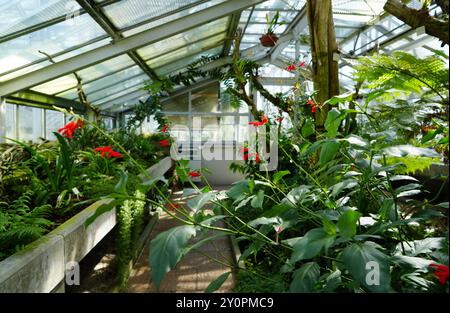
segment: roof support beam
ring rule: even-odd
[[[104,13],[99,9],[95,5],[91,0],[76,0],[81,7],[92,17],[113,40],[114,42],[123,39],[124,37]],[[149,67],[139,55],[136,51],[131,51],[127,53],[130,58],[153,80],[159,80],[159,78],[155,72]]]
[[[30,90],[16,93],[5,98],[10,103],[48,108],[52,108],[54,106],[60,107],[68,109],[72,109],[78,112],[85,112],[86,108],[81,104],[79,102],[66,99]]]
[[[221,55],[222,56],[226,56],[229,54],[233,41],[234,35],[238,27],[242,11],[240,11],[231,15],[231,20],[230,18],[229,26],[226,38],[224,45],[223,51]]]
[[[87,52],[35,71],[0,84],[0,95],[8,95],[15,92],[29,88],[76,71],[99,63],[128,52],[162,40],[179,33],[202,25],[254,5],[264,2],[264,0],[249,0],[245,1],[237,0],[230,0],[222,3],[173,21],[167,23],[120,40],[116,42]]]

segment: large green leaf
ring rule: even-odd
[[[272,178],[272,183],[276,185],[282,177],[283,177],[290,174],[290,171],[286,170],[282,171],[279,171],[274,174]]]
[[[259,190],[256,195],[251,201],[251,206],[255,208],[262,208],[263,203],[264,199],[264,190]]]
[[[315,262],[310,262],[305,264],[300,268],[294,272],[293,279],[290,286],[290,292],[304,293],[308,293],[313,291],[315,284],[318,282],[320,274],[320,269],[319,265]]]
[[[312,258],[319,254],[324,248],[326,252],[335,239],[335,236],[327,234],[323,228],[318,228],[308,231],[305,236],[296,242],[293,247],[293,252],[291,256],[290,261],[292,264],[298,261]]]
[[[345,116],[338,109],[334,108],[328,112],[328,113],[324,126],[327,131],[327,136],[332,138],[336,137],[339,127],[339,126],[341,122]]]
[[[345,248],[342,253],[342,260],[345,267],[357,282],[372,292],[388,292],[390,288],[390,275],[389,260],[388,256],[376,248],[374,243],[369,242],[362,243],[354,243]]]
[[[227,193],[228,197],[234,200],[235,200],[241,195],[249,192],[249,182],[247,181],[240,181],[236,183],[227,191]]]
[[[346,189],[350,189],[355,187],[359,185],[358,181],[352,178],[348,179],[347,179],[336,184],[331,187],[332,191],[331,196],[334,197],[335,197],[340,194],[340,192]]]
[[[346,239],[349,239],[356,235],[357,227],[357,222],[361,215],[358,211],[348,210],[342,214],[339,219],[337,224],[339,229],[340,236]]]
[[[183,255],[187,244],[190,238],[196,235],[196,228],[191,225],[184,225],[182,226],[178,226],[161,233],[154,239],[150,242],[149,257],[149,261],[151,268],[151,273],[152,279],[159,291],[160,284],[166,273],[175,267]]]
[[[319,158],[319,163],[320,165],[324,165],[333,159],[338,151],[340,146],[339,142],[335,140],[329,140],[331,141],[326,141],[322,146]]]
[[[382,152],[388,156],[398,157],[411,156],[435,157],[439,157],[439,154],[435,151],[431,149],[425,148],[416,147],[411,145],[397,145],[399,146],[394,146],[388,147],[383,149]]]
[[[205,292],[210,293],[215,291],[219,289],[227,279],[231,273],[232,272],[227,272],[221,275],[209,284],[205,291]]]
[[[198,195],[191,199],[187,201],[188,206],[195,212],[202,209],[208,202],[215,198],[215,193],[209,192],[211,193],[203,193]]]

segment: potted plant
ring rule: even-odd
[[[279,38],[275,33],[274,34],[276,28],[281,25],[283,24],[278,22],[280,15],[278,10],[273,17],[272,19],[269,18],[269,14],[266,14],[267,29],[266,33],[261,36],[260,39],[261,44],[265,47],[274,47]]]

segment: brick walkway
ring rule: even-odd
[[[228,264],[233,264],[234,260],[233,251],[228,237],[220,237],[219,239],[213,240],[203,245],[196,251],[189,252],[177,265],[174,269],[167,273],[160,287],[160,292],[177,292],[181,293],[196,292],[204,292],[205,288],[215,279],[222,274],[229,271],[229,268],[211,260],[205,254],[220,260]],[[129,280],[128,288],[128,292],[157,292],[155,286],[151,281],[148,257],[149,242],[160,233],[180,224],[181,223],[164,213],[155,226],[145,247],[134,267]],[[217,292],[231,292],[235,282],[235,278],[232,273]],[[186,203],[178,199],[181,197],[182,192],[175,192],[172,198],[177,203]],[[217,187],[216,190],[225,190],[228,188],[222,187]]]

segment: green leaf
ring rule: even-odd
[[[324,231],[329,235],[334,236],[336,233],[336,225],[332,222],[326,217],[324,217],[323,219],[322,217],[322,222]]]
[[[274,206],[270,209],[269,210],[264,212],[263,215],[265,217],[273,217],[282,215],[285,212],[293,208],[291,207],[293,206],[281,203]]]
[[[305,123],[303,127],[301,128],[301,132],[302,136],[306,138],[315,133],[315,128],[314,121],[310,119],[308,119]]]
[[[248,181],[240,181],[236,183],[227,191],[227,193],[228,197],[234,200],[235,200],[241,195],[249,192],[249,185]]]
[[[418,240],[410,241],[403,242],[403,248],[401,243],[397,244],[396,249],[397,253],[402,253],[403,249],[405,250],[405,254],[412,256],[416,256],[422,254],[427,254],[432,252],[433,250],[440,249],[444,246],[445,242],[445,237],[430,237],[422,240]]]
[[[151,273],[152,279],[158,290],[163,279],[166,273],[173,269],[182,257],[187,244],[190,238],[196,235],[196,230],[194,226],[190,225],[185,225],[183,226],[178,226],[161,233],[154,239],[150,242],[149,257],[149,261],[151,268]]]
[[[335,105],[339,103],[344,103],[348,102],[352,100],[354,95],[354,92],[350,92],[352,93],[346,93],[341,95],[335,96],[334,96],[328,100],[327,99],[324,103],[326,104]]]
[[[251,200],[251,206],[255,208],[262,208],[263,203],[264,199],[264,190],[259,190],[255,197]]]
[[[310,262],[305,264],[300,268],[294,272],[293,279],[290,286],[290,292],[303,293],[307,293],[312,292],[316,283],[318,282],[320,274],[320,269],[319,265],[315,262]]]
[[[356,235],[357,227],[357,223],[361,215],[358,211],[348,210],[342,214],[339,219],[337,224],[339,229],[340,236],[346,239],[349,239]]]
[[[219,289],[227,279],[231,273],[232,272],[227,272],[221,275],[209,284],[205,291],[206,293],[210,293],[215,291]]]
[[[282,171],[279,171],[274,174],[272,178],[272,183],[276,185],[282,177],[286,176],[286,175],[290,174],[290,171],[286,170]]]
[[[322,167],[324,165],[333,159],[338,151],[340,146],[339,142],[335,140],[331,140],[333,141],[328,141],[323,144],[321,150],[319,159],[319,163]]]
[[[435,151],[431,149],[425,148],[416,147],[411,145],[397,145],[399,146],[394,146],[388,147],[383,149],[382,152],[388,156],[396,157],[413,156],[435,157],[439,157],[439,154]]]
[[[215,193],[202,193],[187,201],[187,205],[195,212],[196,212],[201,209],[210,201],[215,197]]]
[[[127,194],[126,186],[128,181],[128,176],[127,172],[123,171],[120,172],[120,177],[119,181],[116,185],[114,189],[115,192],[121,194]]]
[[[333,292],[341,283],[341,271],[337,269],[337,270],[330,274],[326,279],[326,284],[323,289],[322,292]]]
[[[346,189],[351,189],[358,186],[359,184],[357,180],[351,178],[343,181],[336,184],[331,187],[332,191],[331,196],[334,197],[335,197],[341,193],[339,192],[341,192]]]
[[[280,221],[281,221],[280,218],[276,217],[271,218],[261,217],[248,222],[248,226],[255,227],[259,225],[276,224],[281,224]]]
[[[331,236],[325,232],[324,228],[317,228],[311,230],[306,233],[304,237],[297,241],[293,247],[293,252],[291,256],[290,261],[292,264],[298,261],[312,258],[319,254],[323,249],[327,250],[335,240],[335,236]]]
[[[383,253],[376,248],[373,243],[367,241],[363,243],[354,243],[345,248],[342,253],[342,260],[345,267],[356,281],[361,285],[365,287],[372,292],[388,292],[390,288],[390,275],[389,260],[388,256]]]
[[[339,126],[341,122],[344,117],[338,109],[334,108],[328,112],[328,113],[324,126],[327,131],[327,136],[332,138],[336,137],[336,136],[338,132]]]
[[[111,210],[115,207],[121,205],[124,201],[126,199],[114,199],[116,200],[107,199],[98,207],[97,208],[93,215],[88,218],[85,222],[85,227],[87,227],[95,221],[97,217]]]

